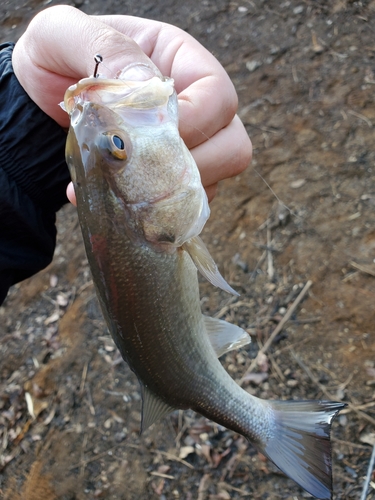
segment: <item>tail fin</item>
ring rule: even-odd
[[[282,471],[295,481],[309,493],[319,499],[332,499],[332,477],[330,431],[331,423],[336,414],[347,405],[328,401],[269,401],[274,411],[274,418],[275,428],[272,436],[261,451]]]

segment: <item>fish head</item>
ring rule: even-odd
[[[208,200],[202,185],[198,169],[191,154],[178,133],[178,102],[172,79],[153,76],[144,81],[133,80],[86,78],[69,88],[64,98],[65,108],[70,113],[70,127],[67,144],[67,160],[77,189],[78,169],[81,187],[89,178],[106,184],[108,193],[123,209],[123,221],[128,232],[134,240],[156,246],[176,248],[200,232],[209,216]]]

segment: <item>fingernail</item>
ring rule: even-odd
[[[131,63],[122,70],[120,72],[117,78],[129,81],[145,81],[150,79],[156,76],[162,79],[162,74],[155,65],[142,63]]]

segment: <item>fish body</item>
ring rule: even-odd
[[[198,235],[209,215],[207,199],[194,161],[178,133],[178,106],[172,80],[157,74],[147,80],[135,80],[136,68],[132,67],[130,80],[125,70],[120,79],[88,78],[69,88],[65,97],[65,108],[70,115],[71,123],[67,141],[66,156],[75,187],[78,213],[89,263],[102,310],[112,336],[123,357],[137,376],[142,389],[142,430],[175,409],[193,409],[208,418],[245,436],[282,470],[313,495],[322,499],[331,498],[332,481],[329,433],[332,419],[343,406],[339,403],[315,401],[307,402],[265,401],[252,396],[238,386],[225,370],[217,358],[221,354],[248,342],[248,335],[235,325],[203,316],[200,307],[197,268],[214,284],[230,292],[235,293],[221,276],[215,264]]]

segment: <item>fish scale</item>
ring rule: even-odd
[[[237,294],[224,280],[199,235],[209,215],[208,203],[195,162],[179,135],[177,101],[172,80],[156,73],[147,80],[127,82],[125,69],[120,80],[86,78],[67,90],[64,102],[71,119],[66,149],[66,157],[75,187],[78,214],[89,264],[103,313],[112,336],[123,357],[137,376],[142,390],[142,430],[173,410],[191,408],[206,417],[246,437],[284,472],[316,498],[329,499],[332,495],[332,479],[330,430],[332,419],[345,404],[328,401],[265,401],[248,394],[228,375],[217,356],[248,343],[249,337],[241,328],[213,318],[204,317],[201,312],[197,269],[213,284],[230,293]],[[133,78],[136,67],[132,64],[131,71]]]

